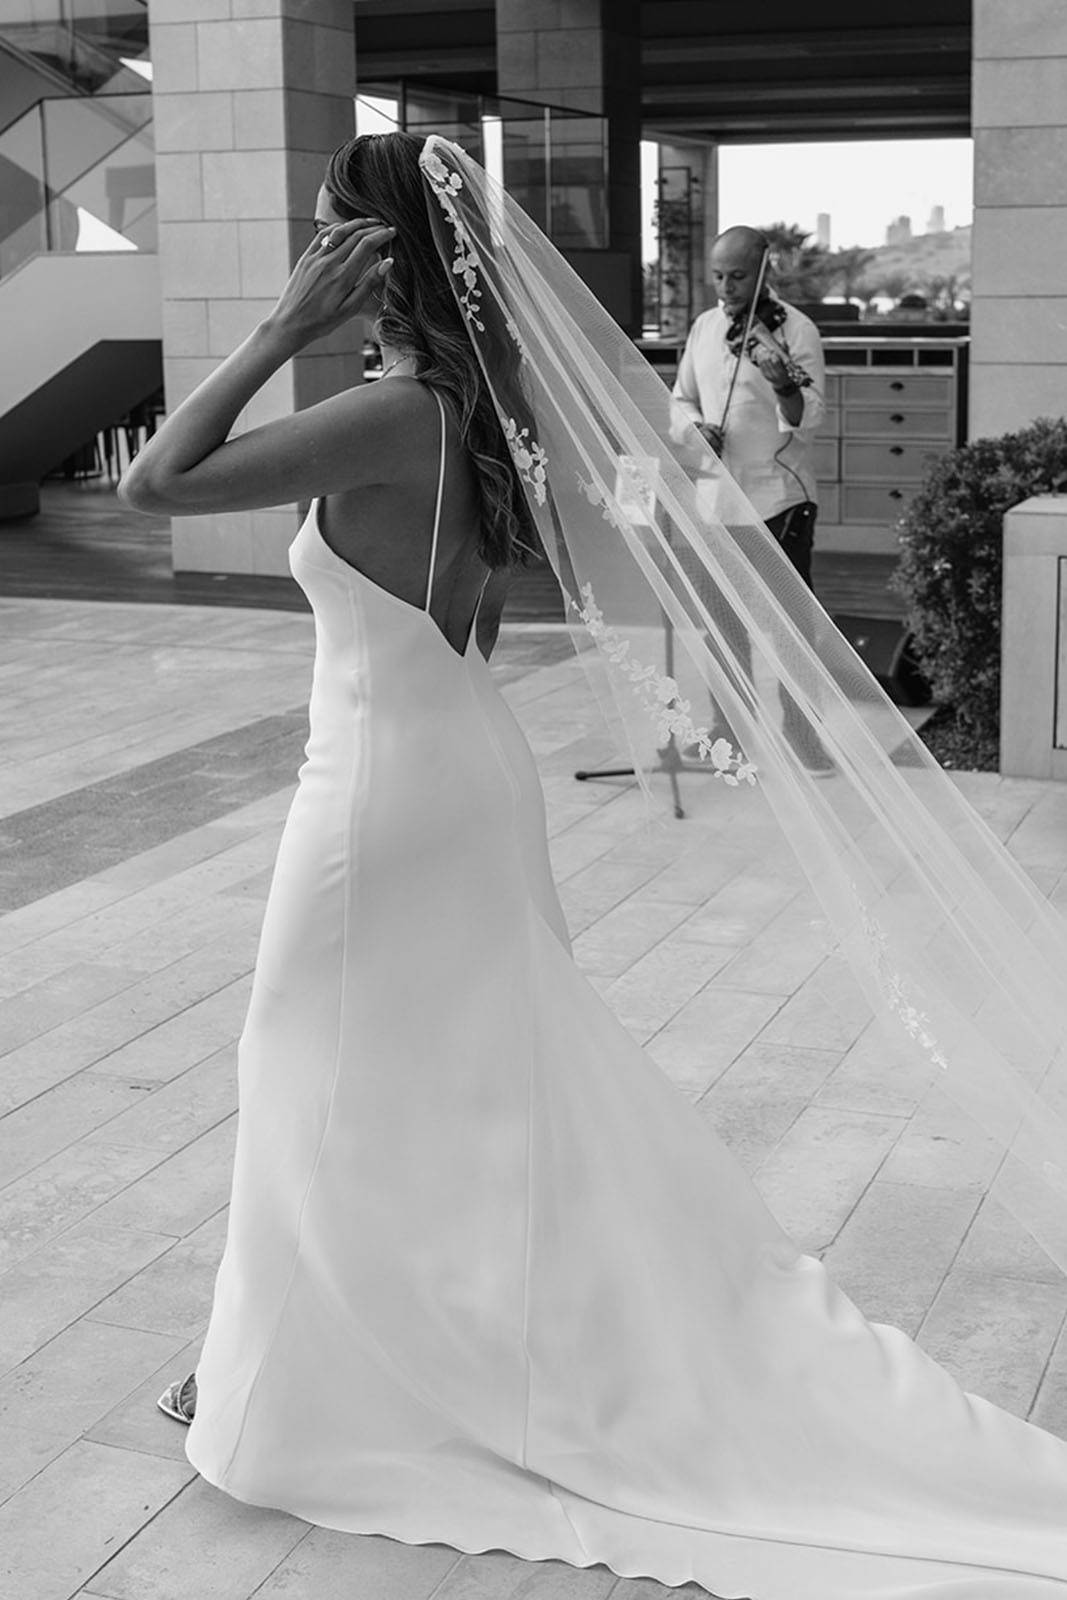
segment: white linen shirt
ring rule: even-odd
[[[802,389],[803,411],[797,427],[786,421],[772,387],[750,358],[742,356],[727,423],[721,460],[763,521],[805,500],[818,501],[811,445],[825,410],[825,365],[821,342],[813,321],[786,304],[786,321],[770,335],[812,376],[812,385]],[[720,305],[699,315],[690,330],[672,394],[676,419],[719,425],[737,358],[727,348],[725,333],[730,320]]]

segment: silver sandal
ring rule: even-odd
[[[195,1415],[196,1393],[196,1372],[189,1374],[185,1379],[172,1383],[157,1400],[157,1405],[166,1415],[187,1426],[191,1424]]]

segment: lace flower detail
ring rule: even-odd
[[[584,479],[580,473],[576,473],[578,485],[591,505],[600,505],[602,517],[620,531],[625,532],[629,529],[630,525],[617,501],[599,488],[595,484]]]
[[[660,464],[658,458],[622,454],[617,457],[614,491],[610,492],[598,484],[585,480],[580,473],[575,473],[579,486],[591,505],[600,505],[603,518],[625,533],[632,528],[655,525],[657,498],[656,484]]]
[[[435,190],[439,193],[443,191],[451,195],[457,194],[463,187],[463,180],[459,173],[448,169],[441,157],[434,151],[424,151],[421,157],[421,164]]]
[[[673,737],[686,746],[695,746],[700,760],[709,762],[716,776],[732,787],[744,783],[755,786],[755,768],[736,752],[724,737],[712,741],[707,730],[696,726],[691,717],[691,702],[682,699],[676,679],[660,673],[652,666],[643,666],[632,657],[630,643],[606,623],[596,602],[591,584],[581,586],[581,607],[573,599],[570,604],[581,618],[597,646],[626,678],[653,721],[660,744],[665,746]]]
[[[908,1033],[924,1050],[936,1067],[948,1071],[949,1064],[932,1029],[929,1018],[909,998],[903,977],[891,964],[885,935],[881,927],[862,903],[860,913],[865,935],[874,951],[874,967],[877,980],[889,1007],[901,1022]],[[859,890],[853,885],[854,891],[859,898]]]
[[[541,446],[529,437],[529,428],[519,429],[516,420],[509,417],[502,427],[514,462],[520,478],[529,485],[538,505],[543,505],[546,499],[547,457]]]
[[[465,316],[479,331],[484,331],[484,324],[479,320],[478,313],[480,309],[481,290],[478,284],[477,272],[480,262],[465,236],[464,231],[457,221],[455,254],[452,266],[453,275],[462,277],[465,291],[458,297]]]
[[[481,264],[455,202],[455,197],[464,187],[463,177],[457,172],[449,169],[436,151],[424,149],[420,157],[420,164],[452,227],[455,237],[455,247],[452,268],[453,275],[462,278],[464,288],[457,298],[467,320],[481,333],[486,330],[479,316],[481,296],[478,274]]]

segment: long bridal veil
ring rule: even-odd
[[[564,592],[575,642],[618,746],[656,799],[669,765],[686,810],[707,813],[732,798],[768,806],[823,908],[835,940],[874,1012],[961,1111],[996,1141],[1001,1153],[991,1190],[1067,1273],[1067,927],[932,758],[811,594],[695,428],[677,416],[663,382],[523,210],[457,145],[431,135],[420,157],[437,244],[486,378],[545,552]],[[735,732],[736,744],[708,735],[712,697]]]

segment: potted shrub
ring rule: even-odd
[[[976,440],[946,453],[931,469],[900,523],[901,560],[892,585],[905,597],[917,655],[940,707],[919,733],[943,766],[995,771],[999,763],[1000,637],[1003,514],[1031,496],[1063,492],[1067,485],[1067,419],[1041,419],[1018,432]]]

